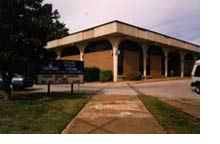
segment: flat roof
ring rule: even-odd
[[[199,52],[199,45],[179,39],[178,39],[174,37],[163,34],[147,29],[143,28],[123,22],[116,20],[109,22],[92,27],[81,31],[75,32],[65,37],[59,39],[53,40],[48,42],[46,48],[50,49],[52,48],[63,47],[66,45],[77,43],[93,39],[100,37],[104,37],[108,35],[119,34],[133,37],[138,38],[143,40],[155,42],[167,45],[192,51]]]

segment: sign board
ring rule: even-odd
[[[83,82],[84,62],[80,61],[59,60],[58,60],[51,60],[53,61],[46,62],[44,63],[40,66],[38,74],[37,79],[38,84],[63,84],[79,83],[83,83]]]

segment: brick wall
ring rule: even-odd
[[[186,75],[190,76],[192,69],[194,65],[194,61],[192,60],[185,60],[184,63],[184,71],[185,75]]]
[[[139,69],[139,62],[138,53],[133,51],[124,50],[124,56],[123,65],[123,69],[124,75],[126,79],[130,78],[131,73],[135,71],[138,71]]]
[[[80,55],[71,55],[73,56],[69,56],[61,57],[62,60],[80,60]]]
[[[150,67],[151,70],[150,73],[153,78],[157,78],[162,76],[161,73],[162,73],[162,69],[161,64],[162,66],[161,61],[161,56],[155,55],[151,55],[150,58],[151,64],[150,65],[151,69]]]
[[[95,66],[101,69],[102,70],[113,70],[113,61],[112,50],[104,50],[106,51],[101,51],[89,53],[84,54],[84,57],[85,67],[93,67]]]

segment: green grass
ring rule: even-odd
[[[21,133],[37,133],[42,134],[49,133],[60,133],[65,127],[79,111],[84,105],[90,97],[84,94],[75,94],[72,96],[68,93],[51,93],[51,96],[49,97],[44,93],[35,93],[17,92],[13,94],[13,100],[9,101],[3,101],[3,99],[0,99],[0,133],[14,133],[12,134]],[[0,90],[0,97],[3,93]]]
[[[200,119],[192,116],[170,105],[161,101],[154,97],[150,96],[140,95],[139,97],[142,101],[146,107],[153,115],[157,120],[164,128],[167,133],[176,133],[180,134],[184,133],[193,134],[199,134],[200,132]]]

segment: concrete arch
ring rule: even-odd
[[[143,73],[143,50],[140,44],[137,42],[129,40],[124,40],[120,42],[118,49],[118,75],[124,75],[126,79],[127,78],[129,79],[131,74],[136,71]]]
[[[168,76],[180,76],[181,74],[181,57],[180,52],[176,51],[170,51],[168,54]]]
[[[80,60],[80,52],[78,48],[79,47],[73,46],[69,47],[63,48],[60,55],[61,59],[72,60]]]
[[[165,70],[164,72],[165,66],[164,61],[165,57],[163,49],[161,47],[153,45],[149,46],[149,47],[147,51],[147,75],[150,75],[155,78],[156,77],[162,77],[163,74],[164,76]]]
[[[186,53],[184,56],[184,76],[191,76],[191,72],[195,61],[194,57],[192,53]]]
[[[88,43],[85,47],[84,52],[84,61],[85,67],[97,67],[102,70],[112,70],[113,72],[113,65],[112,50],[112,46],[111,42],[105,39],[101,40]]]
[[[85,53],[89,53],[103,51],[108,50],[112,50],[112,45],[110,41],[103,39],[105,40],[101,40],[93,42],[92,42],[85,46],[84,54]]]

